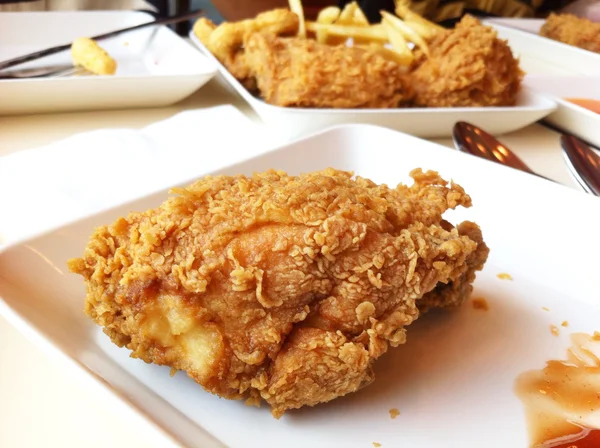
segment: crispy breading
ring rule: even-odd
[[[465,16],[455,28],[437,33],[429,43],[431,55],[427,58],[423,57],[421,62],[412,73],[411,79],[415,94],[415,105],[427,107],[464,107],[515,106],[523,75],[518,62],[506,41],[499,39],[495,30],[489,26],[485,26],[472,16]]]
[[[414,184],[393,189],[344,172],[331,169],[297,176],[274,171],[249,176],[210,176],[179,190],[158,208],[120,218],[111,225],[96,228],[81,258],[68,261],[70,270],[83,276],[87,287],[85,311],[116,344],[132,350],[132,357],[182,370],[209,391],[230,399],[266,400],[278,418],[287,410],[328,401],[359,389],[373,380],[372,363],[392,346],[405,343],[407,326],[419,316],[418,304],[430,293],[437,296],[424,305],[444,306],[446,300],[456,303],[469,293],[475,270],[481,269],[488,253],[477,225],[468,222],[456,228],[441,218],[446,209],[471,205],[471,199],[458,184],[444,182],[435,172],[413,171]],[[445,285],[461,284],[459,295],[446,293]]]
[[[193,31],[196,36],[207,48],[210,42],[210,37],[213,31],[216,29],[217,25],[215,24],[209,19],[205,17],[201,17],[193,24]]]
[[[600,23],[595,23],[586,18],[581,18],[571,14],[559,14],[551,13],[540,30],[540,35],[551,39],[594,52],[600,53]]]
[[[465,299],[469,297],[473,289],[473,283],[475,279],[476,273],[484,264],[489,254],[489,249],[483,240],[480,228],[473,222],[465,221],[457,226],[458,234],[466,236],[478,243],[476,250],[467,257],[466,262],[468,269],[456,280],[443,284],[438,285],[434,290],[424,295],[418,303],[419,312],[425,312],[433,308],[455,308],[461,305]]]
[[[248,36],[245,42],[246,63],[255,77],[262,97],[269,103],[280,106],[327,108],[386,108],[397,107],[410,99],[410,90],[406,81],[406,75],[401,66],[368,49],[341,45],[331,46],[311,40],[296,38],[282,38],[262,33],[255,33]]]
[[[289,36],[297,34],[299,22],[297,15],[287,9],[282,8],[272,10],[259,14],[256,18],[244,20],[237,22],[225,22],[217,26],[207,18],[201,18],[194,24],[193,31],[198,38],[205,46],[226,68],[238,80],[249,90],[255,90],[256,85],[245,62],[245,54],[243,50],[244,39],[250,34],[257,32],[271,33],[276,36],[280,35]]]

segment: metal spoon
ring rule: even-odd
[[[453,129],[453,140],[455,145],[458,150],[504,165],[550,180],[532,171],[520,158],[494,137],[489,134],[478,127],[469,123],[460,121],[456,123]]]
[[[563,134],[560,139],[564,157],[570,172],[574,178],[586,192],[600,196],[600,157],[586,143],[574,136]]]

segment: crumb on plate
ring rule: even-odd
[[[489,310],[489,305],[486,299],[484,298],[475,298],[472,300],[472,304],[474,309],[486,311]]]
[[[513,280],[512,276],[510,274],[506,273],[501,273],[497,274],[497,277],[502,280]]]
[[[375,448],[383,446],[381,444],[377,442],[373,442],[373,445]]]
[[[562,322],[561,326],[563,327],[567,327],[569,325],[568,320],[567,322],[566,320]]]
[[[393,408],[389,410],[389,412],[391,419],[395,419],[399,414],[400,416],[400,412],[397,408]]]
[[[600,332],[596,331],[595,331],[592,337],[592,340],[596,341],[600,341]]]
[[[555,325],[550,325],[550,329],[551,333],[555,336],[558,336],[559,334],[559,330],[557,326]]]
[[[542,307],[542,310],[546,311],[550,311],[549,308],[545,307]]]

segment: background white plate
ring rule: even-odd
[[[515,55],[520,56],[522,68],[530,75],[558,75],[579,74],[596,75],[600,74],[600,55],[592,52],[546,38],[538,35],[540,29],[544,22],[543,19],[494,19],[483,20],[485,24],[493,26],[498,32],[499,37],[507,40]]]
[[[79,110],[155,107],[170,105],[190,95],[216,74],[216,66],[168,28],[161,26],[127,33],[99,43],[117,62],[117,73],[113,76],[88,76],[15,80],[0,80],[0,115],[51,112]],[[146,12],[123,11],[77,11],[73,12],[32,12],[0,13],[0,60],[6,60],[48,47],[70,43],[76,38],[95,35],[151,21],[153,17]],[[13,68],[21,68],[71,63],[70,52],[64,52]]]
[[[160,193],[75,223],[10,248],[0,253],[0,312],[27,334],[89,373],[103,384],[187,446],[208,448],[226,445],[233,447],[372,447],[372,441],[387,446],[464,448],[484,439],[486,448],[528,447],[524,415],[519,401],[513,393],[513,379],[524,370],[542,367],[547,358],[564,357],[568,332],[600,330],[600,281],[597,258],[600,248],[596,225],[600,220],[600,199],[536,177],[386,129],[368,126],[342,126],[216,172],[229,174],[276,168],[296,173],[334,166],[392,185],[407,179],[408,170],[418,166],[439,170],[446,178],[454,178],[472,194],[474,207],[448,215],[452,221],[467,218],[479,222],[491,251],[487,266],[477,277],[475,295],[487,298],[491,309],[486,312],[474,310],[469,303],[456,312],[430,314],[409,328],[407,345],[392,350],[376,364],[376,383],[357,393],[318,407],[291,412],[276,422],[265,407],[258,409],[211,395],[181,373],[170,379],[169,370],[129,358],[126,350],[116,348],[82,312],[85,289],[80,277],[67,273],[65,261],[80,254],[94,226],[107,223],[127,212],[157,206],[168,194]],[[551,334],[549,326],[567,320],[570,324],[557,338]],[[387,413],[390,408],[398,408],[402,414],[392,421]],[[498,280],[497,273],[510,272],[514,281]],[[139,427],[139,431],[156,431],[156,426]]]
[[[565,76],[561,77],[549,76],[533,76],[525,79],[525,83],[532,88],[551,95],[558,105],[557,110],[544,119],[558,128],[580,137],[600,148],[600,114],[596,113],[565,100],[567,98],[579,98],[600,100],[600,85],[597,78],[586,76]]]
[[[555,103],[533,92],[523,89],[519,96],[517,106],[513,107],[465,108],[409,108],[387,109],[315,109],[289,108],[271,105],[249,93],[203,45],[192,31],[189,37],[202,51],[209,58],[218,66],[220,72],[238,93],[244,98],[267,125],[271,125],[274,131],[290,137],[299,137],[334,125],[354,123],[372,124],[382,126],[425,138],[451,137],[453,125],[458,121],[467,121],[477,125],[489,132],[499,134],[510,132],[524,127],[544,117],[556,107]]]

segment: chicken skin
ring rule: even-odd
[[[423,309],[459,305],[469,293],[475,272],[483,267],[488,251],[478,227],[469,221],[455,227],[441,218],[446,209],[471,205],[471,199],[458,184],[444,182],[435,172],[412,171],[414,184],[393,189],[344,172],[331,169],[297,176],[271,170],[251,177],[229,176],[208,177],[179,190],[158,208],[120,218],[111,225],[96,228],[81,258],[69,260],[69,270],[84,277],[87,289],[85,311],[117,345],[128,348],[134,358],[184,371],[209,392],[231,399],[244,399],[255,405],[263,398],[271,407],[273,416],[279,418],[286,410],[315,405],[358,390],[374,380],[372,365],[385,351],[406,341],[406,327],[419,316],[420,301]]]
[[[523,76],[518,60],[514,57],[506,41],[499,39],[495,30],[489,26],[485,26],[472,16],[465,16],[454,29],[438,32],[430,42],[430,57],[422,57],[421,62],[412,73],[411,80],[415,95],[415,105],[425,107],[466,107],[511,106],[515,105]]]
[[[600,23],[595,23],[585,18],[581,18],[571,14],[559,14],[551,13],[540,30],[540,35],[560,42],[581,48],[593,52],[600,53]]]

